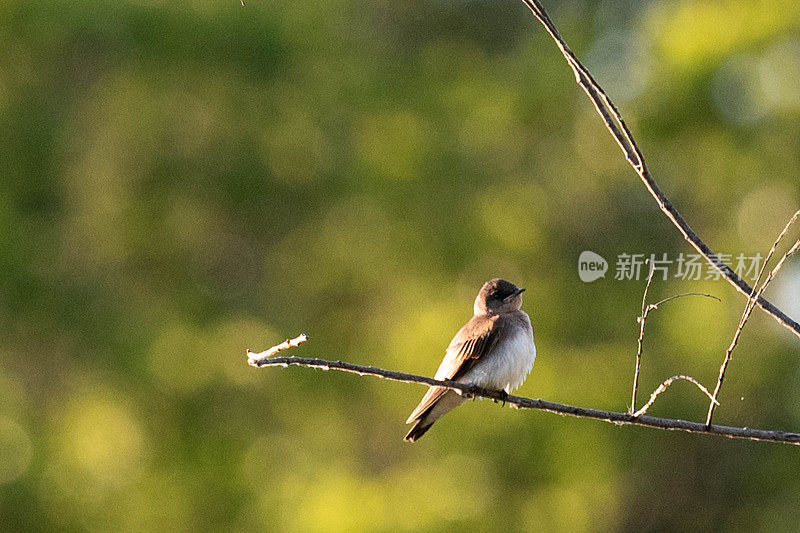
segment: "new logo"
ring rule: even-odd
[[[603,257],[591,251],[583,251],[580,255],[578,261],[578,271],[580,279],[584,282],[592,282],[604,276],[608,269],[608,263]]]

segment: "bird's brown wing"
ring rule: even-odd
[[[455,380],[471,368],[482,357],[493,349],[500,335],[500,329],[503,323],[496,314],[491,316],[475,316],[460,329],[447,348],[446,354],[435,375],[435,379],[444,380]],[[425,395],[409,417],[406,423],[410,423],[418,419],[444,395],[450,389],[432,386]]]

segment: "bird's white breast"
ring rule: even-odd
[[[488,389],[503,390],[510,393],[522,384],[531,370],[536,356],[536,350],[533,338],[532,328],[529,324],[527,328],[518,328],[517,332],[497,345],[494,350],[475,365],[464,377],[464,382],[469,382]]]

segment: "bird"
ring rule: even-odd
[[[501,278],[494,278],[484,284],[475,299],[473,309],[474,316],[460,329],[450,343],[434,378],[438,380],[451,380],[509,394],[523,383],[533,366],[536,356],[532,325],[528,314],[521,310],[523,289]],[[414,424],[403,440],[414,442],[426,433],[436,421],[448,412],[466,401],[467,397],[459,391],[432,385],[405,423]]]

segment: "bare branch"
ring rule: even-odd
[[[622,150],[627,160],[637,173],[648,191],[658,203],[659,207],[681,233],[686,241],[702,255],[730,283],[740,292],[748,297],[755,291],[714,253],[693,230],[656,184],[645,164],[642,154],[616,107],[601,87],[576,57],[559,33],[539,0],[522,0],[553,39],[575,75],[577,81],[594,105],[609,131]],[[757,305],[786,328],[800,338],[800,323],[795,321],[773,304],[759,295],[756,300]]]
[[[274,355],[279,352],[300,345],[308,340],[308,336],[304,333],[293,339],[289,339],[262,352],[256,353],[252,352],[248,349],[246,353],[248,358],[248,363],[252,366],[259,366],[259,362]]]
[[[739,337],[755,306],[755,302],[765,290],[786,261],[800,246],[799,238],[792,247],[786,252],[755,293],[750,296],[732,340],[726,352],[720,368],[718,379],[708,411],[706,423],[710,425],[717,405],[720,405],[717,401],[718,395],[725,377],[726,371],[732,357],[732,353],[738,343]],[[799,209],[791,218],[770,249],[760,270],[754,286],[757,286],[766,267],[777,247],[792,225],[800,215]]]
[[[634,418],[643,415],[653,404],[658,396],[668,388],[671,384],[677,380],[683,380],[688,381],[696,385],[713,403],[717,403],[710,392],[701,384],[696,380],[690,376],[682,375],[675,375],[662,382],[651,395],[649,401],[640,409],[633,414]]]
[[[638,344],[633,382],[632,398],[629,412],[636,416],[635,411],[641,360],[643,348],[643,343],[644,331],[646,320],[650,312],[657,309],[660,305],[687,296],[700,296],[722,301],[717,297],[709,294],[693,292],[688,292],[675,295],[663,299],[656,303],[647,305],[646,300],[647,296],[654,272],[654,266],[652,264],[642,299],[642,314],[636,319],[640,326],[640,330],[638,340]],[[677,378],[692,380],[694,378],[689,378],[685,376],[673,376]],[[651,395],[651,399],[647,407],[656,399]],[[704,390],[705,390],[698,382],[698,385]],[[640,410],[639,413],[645,412]]]
[[[634,425],[654,428],[724,436],[733,438],[786,443],[800,446],[800,434],[781,431],[704,424],[699,422],[653,417],[645,415],[636,418],[631,414],[579,407],[541,400],[511,395],[507,397],[502,393],[452,381],[439,381],[428,377],[339,361],[333,361],[315,358],[282,357],[258,360],[255,367],[296,365],[327,370],[339,370],[364,376],[368,375],[395,381],[445,387],[473,396],[508,402],[515,408],[541,410],[567,416],[596,419],[620,425]]]

